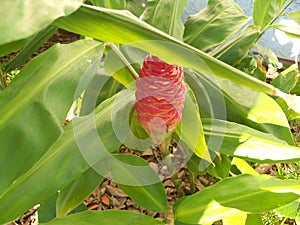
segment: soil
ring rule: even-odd
[[[148,215],[161,221],[165,219],[165,213],[151,212],[138,206],[110,179],[105,179],[99,186],[84,202],[88,210],[102,210],[111,209],[128,210],[142,213]],[[56,43],[69,43],[80,39],[79,35],[75,34],[59,29],[54,36],[50,39],[32,55],[31,59],[47,49]],[[129,150],[124,146],[120,146],[119,153],[128,153],[137,155],[145,159],[150,165],[159,161],[162,157],[160,153],[157,149],[150,149],[143,153],[136,151]],[[168,202],[174,202],[179,198],[181,194],[177,193],[177,189],[172,181],[171,177],[164,177],[163,182],[167,195]],[[204,175],[197,175],[195,178],[195,191],[199,191],[206,187],[215,184],[219,180],[207,174],[206,174]],[[34,208],[25,213],[20,219],[8,225],[16,225],[20,224],[25,225],[37,225],[36,216],[37,210]],[[256,167],[257,171],[262,174],[268,174],[273,176],[277,176],[278,167],[287,167],[290,165],[284,164],[285,165],[267,164],[261,164]],[[191,191],[189,176],[186,168],[184,167],[177,173],[184,193],[188,195]],[[12,59],[19,52],[16,52],[4,57],[0,57],[0,63]],[[292,127],[292,131],[299,137],[300,131],[300,124]],[[285,224],[294,225],[296,221],[292,220],[287,220]],[[223,224],[220,222],[215,222],[216,225]],[[31,220],[27,218],[34,218]]]

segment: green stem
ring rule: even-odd
[[[7,87],[6,76],[3,71],[1,66],[0,68],[0,78],[1,84],[3,88],[3,89]]]
[[[165,158],[170,155],[169,147],[172,139],[172,135],[169,135],[169,136],[165,138],[161,144],[159,144],[159,148],[163,156],[163,158]]]
[[[282,17],[282,15],[286,10],[295,0],[291,0],[285,7],[281,9],[279,13],[278,12],[277,16],[274,17],[262,31],[258,37],[256,41],[258,41],[270,27],[270,25],[272,25],[281,15]]]
[[[195,192],[195,175],[192,171],[188,171],[189,176],[190,180],[190,194],[196,193]]]
[[[131,73],[132,75],[135,79],[139,76],[135,70],[131,65],[123,54],[115,44],[111,42],[107,43],[107,44],[114,52],[119,58],[122,62],[128,69]]]
[[[174,184],[176,188],[178,197],[181,197],[185,195],[185,194],[182,187],[181,182],[182,181],[178,178],[178,174],[176,172],[172,177],[172,181]]]
[[[168,205],[166,215],[166,225],[172,225],[176,224],[174,222],[174,209],[173,211],[174,202],[169,202]]]

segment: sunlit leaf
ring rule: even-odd
[[[56,19],[63,16],[69,15],[80,7],[82,0],[57,0],[49,1],[45,0],[35,1],[25,1],[11,0],[1,2],[0,14],[2,18],[0,24],[0,45],[26,38],[41,30],[45,28],[49,25]]]
[[[290,12],[287,16],[291,18],[296,22],[299,24],[300,24],[300,10],[297,10]]]
[[[300,26],[289,26],[282,24],[273,24],[272,27],[273,27],[280,30],[284,32],[289,36],[295,38],[300,38]]]
[[[206,8],[194,15],[190,16],[185,24],[184,41],[189,44],[198,48],[199,49],[204,50],[209,48],[215,46],[225,40],[228,36],[232,34],[241,28],[249,19],[243,12],[239,5],[233,0],[228,1],[210,0]]]
[[[273,18],[278,15],[279,10],[283,5],[286,1],[287,0],[254,0],[253,15],[254,24],[263,28],[270,23]]]
[[[228,80],[211,76],[203,75],[194,71],[186,71],[185,74],[186,80],[191,87],[196,96],[202,118],[210,118],[210,117],[224,120],[226,119],[237,123],[246,125],[255,129],[272,134],[278,138],[284,140],[291,145],[294,145],[293,139],[287,119],[281,107],[270,97],[262,93],[256,92]]]
[[[298,81],[298,66],[295,64],[293,64],[287,69],[280,73],[271,83],[273,85],[278,88],[282,91],[286,93],[290,92],[295,86]]]
[[[289,145],[285,142],[281,140],[274,137],[273,135],[257,131],[246,126],[226,121],[207,119],[202,119],[203,126],[206,137],[207,143],[210,150],[221,152],[221,153],[246,159],[250,161],[272,163],[277,162],[298,161],[300,158],[300,148],[293,146]],[[209,141],[211,137],[215,141]]]
[[[184,28],[182,20],[182,15],[184,11],[187,0],[148,0],[146,6],[145,11],[143,15],[143,20],[148,23],[166,33],[180,40],[182,39],[183,35]]]
[[[210,54],[211,55],[231,65],[234,65],[244,58],[248,53],[251,48],[255,43],[259,35],[259,30],[257,26],[253,25],[248,25],[240,32],[230,37],[227,41],[223,43],[212,51]]]
[[[246,174],[224,179],[212,186],[204,189],[191,196],[187,197],[177,205],[175,212],[175,218],[180,221],[193,224],[194,223],[198,224],[212,223],[230,215],[243,211],[257,214],[265,212],[279,207],[279,206],[287,204],[299,198],[300,190],[300,181],[294,180],[282,180],[263,175],[252,175]],[[257,204],[263,197],[265,204]]]

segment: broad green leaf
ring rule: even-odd
[[[298,67],[295,63],[288,68],[279,74],[271,83],[272,85],[276,87],[282,91],[286,93],[290,92],[295,86],[298,81]]]
[[[233,225],[231,224],[240,225],[245,225],[247,218],[247,213],[245,212],[236,212],[238,213],[234,213],[224,217],[222,220],[222,224],[225,225]]]
[[[40,205],[40,207],[38,209],[38,214],[39,222],[41,223],[50,221],[56,217],[56,206],[57,192],[51,196],[44,200],[39,203]]]
[[[180,40],[182,39],[184,30],[184,26],[182,20],[182,15],[184,11],[187,0],[148,0],[146,6],[145,11],[143,15],[143,20],[149,24]]]
[[[108,52],[104,65],[105,70],[110,73],[110,75],[114,77],[117,81],[128,88],[133,89],[135,89],[135,79],[134,74],[130,71],[128,67],[129,66],[124,63],[128,63],[136,72],[137,75],[147,53],[136,48],[126,45],[121,45],[119,48],[119,54],[122,54],[122,56],[118,56],[115,51],[112,50]],[[123,62],[120,58],[123,56],[126,60],[126,62]]]
[[[104,211],[87,211],[59,218],[54,219],[54,220],[47,223],[43,223],[40,225],[64,225],[68,224],[85,225],[95,225],[103,224],[126,225],[133,225],[131,224],[140,225],[163,225],[164,223],[145,215],[133,212],[128,211],[110,210],[106,210]]]
[[[265,212],[279,207],[279,206],[287,204],[299,198],[300,190],[300,181],[292,180],[282,180],[264,175],[251,175],[247,174],[225,179],[186,198],[175,207],[175,219],[187,223],[200,223],[198,224],[212,223],[229,215],[243,211],[257,214]],[[263,197],[265,204],[257,204]]]
[[[207,168],[207,172],[213,176],[217,177],[215,178],[223,179],[229,176],[229,172],[231,167],[231,160],[228,156],[220,154],[219,156],[216,156],[214,160],[212,165],[211,165]]]
[[[249,214],[248,213],[247,218],[245,225],[264,225],[262,219],[261,215],[259,214]]]
[[[185,42],[199,49],[204,50],[215,46],[219,44],[223,41],[230,35],[238,31],[249,19],[244,13],[240,7],[235,1],[231,0],[210,0],[206,8],[198,12],[197,14],[190,16],[185,24],[184,39]]]
[[[295,201],[291,203],[284,206],[282,206],[276,209],[276,212],[282,217],[294,219],[296,218],[298,211],[299,213],[299,208],[300,204],[298,199],[297,201]]]
[[[287,16],[289,17],[299,24],[300,24],[300,10],[295,10],[297,11],[290,12]]]
[[[85,92],[82,101],[80,111],[80,115],[83,116],[89,114],[94,111],[94,110],[97,106],[108,98],[112,97],[115,94],[125,88],[121,84],[117,82],[114,78],[107,74],[107,72],[102,68],[97,71],[97,72],[90,83],[85,90]]]
[[[284,99],[280,98],[276,98],[276,102],[279,104],[286,116],[288,120],[300,119],[300,113],[296,112],[288,106]]]
[[[103,50],[103,44],[95,41],[79,41],[69,45],[57,45],[32,60],[6,89],[0,92],[0,141],[1,145],[0,160],[0,168],[8,172],[1,175],[0,193],[1,193],[16,179],[35,164],[62,133],[62,125],[66,117],[66,115],[76,95],[75,91],[80,80],[85,75],[89,77],[84,78],[88,81],[93,75],[93,71],[98,62]],[[11,149],[14,149],[14,154],[11,154]]]
[[[270,134],[264,133],[253,129],[246,126],[226,121],[211,119],[202,119],[203,127],[206,137],[208,148],[211,150],[237,157],[246,159],[250,161],[271,163],[278,162],[299,161],[300,157],[300,148],[292,146]],[[208,141],[212,138],[215,141]]]
[[[126,7],[127,1],[125,0],[92,0],[90,1],[94,4],[93,5],[106,8],[117,9],[122,10],[126,9]]]
[[[49,25],[56,19],[63,16],[69,15],[80,7],[82,0],[59,0],[47,1],[49,0],[31,1],[27,0],[25,1],[12,0],[1,2],[0,14],[2,18],[0,24],[0,45],[26,38],[41,30],[45,28]]]
[[[272,20],[274,17],[278,15],[279,11],[284,3],[287,1],[285,0],[254,0],[253,15],[254,24],[262,28],[266,27]]]
[[[116,181],[118,185],[124,192],[130,196],[133,201],[142,207],[147,209],[151,211],[160,212],[166,211],[167,205],[167,200],[165,191],[163,186],[159,179],[158,175],[154,171],[147,163],[147,162],[137,156],[121,154],[122,155],[113,155],[117,159],[112,161],[112,164],[108,163],[111,168],[111,172],[114,180]]]
[[[234,157],[232,161],[232,165],[236,166],[239,171],[243,174],[258,174],[258,173],[254,168],[253,170],[253,166],[252,168],[247,161],[240,158],[238,158]]]
[[[13,183],[8,187],[6,187],[4,192],[2,191],[0,197],[0,210],[7,212],[0,219],[0,224],[4,224],[15,219],[21,215],[33,205],[46,199],[72,182],[86,171],[92,167],[101,175],[105,176],[108,171],[105,167],[104,170],[96,170],[101,165],[105,165],[104,157],[110,156],[110,152],[117,150],[121,144],[117,138],[112,127],[111,113],[113,105],[125,101],[132,92],[124,92],[118,93],[119,99],[115,96],[100,104],[95,111],[95,116],[92,114],[82,117],[74,118],[72,128],[72,123],[68,124],[65,128],[64,132],[56,142],[52,144],[44,155],[40,157],[39,161],[29,167],[23,175],[15,179]],[[23,203],[20,205],[11,205],[12,201],[18,199]],[[24,165],[15,166],[19,164],[13,164],[15,169],[21,169]],[[9,173],[6,173],[6,177],[0,180],[7,180]],[[7,156],[6,162],[11,158]],[[21,156],[20,159],[24,160]]]
[[[231,65],[235,65],[236,64],[244,58],[248,53],[255,43],[259,35],[259,30],[257,26],[253,25],[247,25],[241,32],[237,33],[232,36],[226,41],[216,48],[211,52],[209,54]]]
[[[69,16],[61,18],[54,22],[57,26],[72,32],[82,34],[82,35],[105,41],[126,44],[140,48],[157,56],[163,60],[168,62],[197,70],[206,74],[212,74],[226,78],[256,90],[262,91],[270,94],[274,94],[275,90],[272,86],[258,80],[212,57],[207,54],[188,45],[166,34],[143,22],[139,19],[128,12],[105,9],[85,5]]]
[[[256,92],[230,81],[211,76],[205,76],[199,73],[192,71],[185,71],[185,78],[187,82],[191,87],[196,96],[202,118],[214,118],[231,121],[246,125],[255,129],[272,134],[278,138],[284,140],[291,145],[294,145],[292,136],[288,122],[284,113],[282,110],[274,100],[265,94]],[[273,116],[269,117],[271,113]]]
[[[56,216],[59,217],[67,215],[71,211],[78,206],[95,190],[102,181],[105,178],[91,168],[90,169],[86,171],[70,184],[59,191],[56,203]]]
[[[271,27],[275,28],[282,31],[286,33],[286,35],[287,35],[294,38],[300,38],[300,26],[289,26],[282,24],[273,24]]]
[[[30,38],[29,36],[28,38],[12,42],[5,44],[0,46],[0,57],[7,55],[13,52],[15,52],[25,46],[27,42]]]
[[[291,90],[291,94],[295,94],[299,96],[300,96],[300,74],[298,74],[298,77],[296,77],[297,82],[293,90]]]
[[[182,116],[181,125],[177,127],[176,132],[180,138],[188,147],[195,155],[209,162],[212,162],[205,140],[199,109],[194,95],[192,91],[188,88],[185,99],[184,108]]]
[[[27,40],[26,44],[23,49],[19,52],[17,56],[6,65],[5,68],[6,71],[10,71],[19,67],[28,60],[29,57],[45,42],[57,31],[57,27],[50,25],[36,34],[32,37]]]
[[[135,15],[135,16],[140,17],[144,11],[145,7],[146,0],[131,0],[127,1],[127,10],[128,10]]]

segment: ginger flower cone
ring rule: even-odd
[[[165,138],[169,136],[174,131],[181,120],[183,109],[184,108],[185,94],[186,87],[183,78],[183,68],[177,65],[169,64],[152,55],[147,55],[139,72],[139,76],[136,81],[136,101],[134,106],[137,112],[138,120],[153,140],[153,144],[157,146],[163,142]]]

